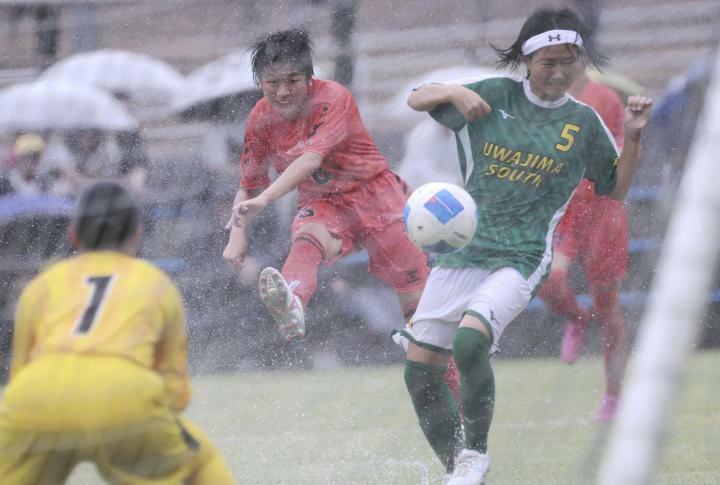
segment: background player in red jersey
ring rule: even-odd
[[[260,296],[286,338],[301,336],[305,333],[304,310],[316,289],[318,268],[321,263],[329,264],[361,247],[367,250],[369,257],[369,270],[396,290],[403,313],[407,318],[414,312],[429,271],[424,253],[411,243],[404,231],[401,212],[410,190],[399,176],[389,170],[388,163],[371,138],[361,118],[355,101],[348,90],[336,82],[313,78],[312,50],[308,36],[302,31],[291,29],[265,35],[252,46],[252,70],[264,96],[253,109],[248,118],[241,164],[241,180],[229,223],[230,237],[223,254],[225,259],[238,266],[242,266],[248,246],[245,230],[247,220],[287,193],[298,188],[298,211],[292,223],[292,246],[281,272],[273,268],[265,268],[260,275]],[[279,174],[272,184],[268,172],[271,167]]]
[[[620,284],[626,272],[628,259],[628,238],[627,217],[623,202],[595,194],[593,182],[583,179],[578,186],[565,214],[556,228],[554,236],[551,272],[539,295],[553,311],[567,319],[561,346],[561,359],[570,364],[577,360],[582,350],[584,333],[592,316],[600,327],[606,378],[606,392],[596,418],[602,421],[609,421],[615,416],[622,378],[629,352],[629,345],[625,323],[619,304]],[[620,149],[624,134],[624,106],[618,95],[607,85],[591,80],[584,73],[573,84],[569,92],[579,100],[593,107],[604,121]],[[568,270],[574,260],[581,260],[592,299],[592,310],[583,309],[577,302],[575,294],[568,284]]]

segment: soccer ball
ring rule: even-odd
[[[411,241],[425,251],[440,254],[455,252],[463,248],[469,244],[475,232],[478,220],[477,207],[472,197],[462,188],[454,184],[437,182],[423,185],[416,189],[410,196],[405,205],[403,214],[406,231]]]

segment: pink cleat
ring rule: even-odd
[[[565,326],[561,346],[561,360],[568,364],[572,364],[577,361],[581,353],[583,347],[584,329],[580,324],[568,322]]]
[[[618,395],[606,394],[603,399],[601,406],[596,416],[596,420],[600,422],[608,422],[613,420],[617,412],[619,401]]]

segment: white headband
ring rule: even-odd
[[[532,37],[523,43],[522,48],[522,55],[528,55],[544,47],[563,44],[573,44],[581,48],[583,47],[583,40],[581,36],[578,32],[570,30],[550,30]]]

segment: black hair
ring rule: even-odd
[[[135,234],[140,222],[140,216],[138,207],[129,192],[120,183],[109,181],[101,181],[93,184],[83,191],[78,200],[73,224],[82,249],[94,250],[103,249],[116,249],[121,247],[129,238]]]
[[[251,63],[254,80],[259,86],[261,75],[267,66],[277,63],[288,63],[298,68],[305,76],[307,82],[314,74],[312,57],[313,53],[312,44],[308,35],[303,30],[293,28],[287,30],[266,34],[257,39],[250,48],[251,56]]]
[[[503,68],[509,66],[514,70],[518,67],[523,58],[522,47],[527,40],[536,35],[555,29],[571,30],[579,33],[583,40],[583,48],[580,54],[590,60],[594,66],[600,69],[607,64],[607,58],[596,50],[591,32],[585,26],[575,12],[567,8],[554,9],[550,8],[541,8],[532,13],[524,23],[514,43],[508,49],[502,49],[492,46],[500,59],[497,63],[498,67]]]

